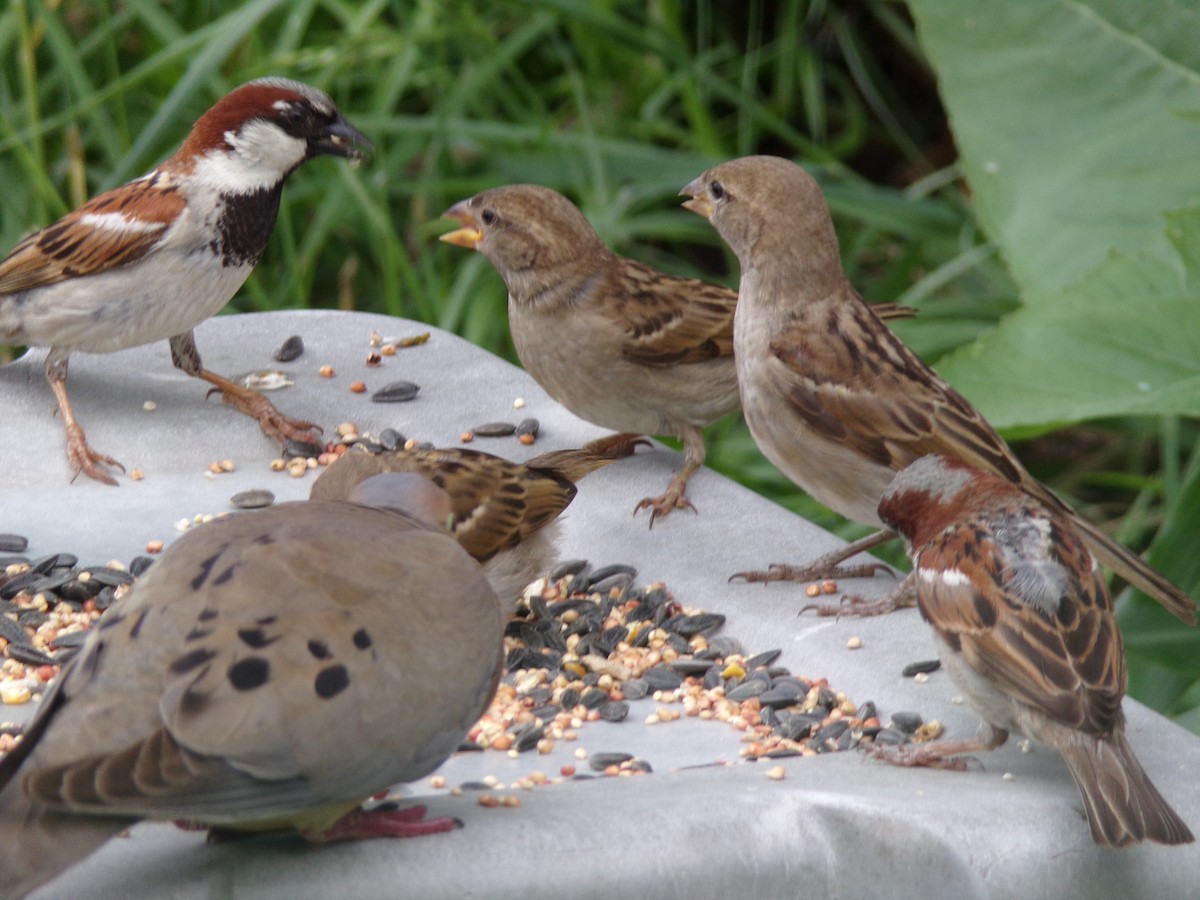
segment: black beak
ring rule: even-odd
[[[314,156],[323,154],[341,157],[357,161],[365,158],[373,146],[372,142],[343,118],[339,116],[335,121],[331,123],[323,134],[310,141],[310,154]]]

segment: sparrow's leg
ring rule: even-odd
[[[886,529],[874,533],[820,557],[808,565],[802,567],[783,564],[771,564],[768,570],[739,572],[729,577],[730,582],[739,579],[750,582],[795,581],[816,581],[830,579],[868,577],[878,574],[890,574],[890,569],[881,562],[871,563],[855,566],[840,566],[843,561],[857,554],[873,548],[895,537],[895,533]]]
[[[313,843],[326,843],[382,837],[414,837],[450,831],[462,827],[462,821],[448,817],[441,817],[424,821],[426,809],[422,804],[401,809],[381,808],[366,810],[359,808],[348,813],[323,832],[306,830],[301,832],[305,839]]]
[[[117,485],[117,480],[100,466],[117,467],[122,473],[126,470],[121,463],[110,457],[93,450],[87,442],[82,428],[75,419],[67,394],[66,381],[68,368],[69,350],[59,347],[52,347],[45,361],[45,373],[57,401],[59,411],[63,420],[66,436],[68,457],[73,471],[72,481],[82,472],[91,478],[112,485]]]
[[[209,382],[222,394],[223,400],[245,414],[257,419],[263,432],[269,437],[282,442],[289,440],[316,442],[314,431],[319,432],[320,428],[314,423],[285,416],[263,395],[203,368],[192,331],[171,338],[169,342],[174,365],[186,373]]]
[[[703,464],[706,456],[706,450],[702,428],[690,425],[680,425],[677,430],[684,443],[684,466],[670,481],[664,494],[657,497],[645,497],[635,506],[634,514],[645,508],[652,508],[648,527],[652,528],[656,519],[669,514],[676,509],[688,509],[696,512],[695,506],[686,498],[686,488],[688,480]]]
[[[971,739],[935,741],[923,744],[907,745],[899,750],[891,751],[876,746],[872,752],[874,757],[890,764],[903,767],[926,767],[964,771],[968,765],[968,759],[963,755],[978,752],[989,752],[1001,746],[1007,740],[1008,732],[983,723],[976,737]]]

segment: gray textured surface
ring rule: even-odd
[[[767,780],[765,765],[739,762],[737,733],[718,723],[684,720],[651,728],[642,723],[656,703],[637,700],[626,723],[589,723],[575,745],[561,741],[552,756],[475,754],[450,759],[442,771],[450,785],[491,773],[506,784],[539,768],[553,775],[576,749],[632,751],[652,762],[653,776],[563,783],[520,792],[519,809],[484,809],[470,793],[456,798],[423,782],[408,787],[437,813],[459,816],[467,827],[446,836],[310,848],[286,836],[217,846],[162,824],[139,826],[36,894],[37,898],[280,897],[639,897],[1193,897],[1200,893],[1200,849],[1149,846],[1110,852],[1093,846],[1074,787],[1058,755],[1041,748],[1022,754],[1014,740],[967,773],[894,770],[854,753],[783,761],[785,781]],[[163,344],[111,355],[73,357],[69,385],[76,412],[94,446],[146,474],[114,488],[82,479],[69,485],[61,431],[38,351],[0,370],[0,459],[0,530],[27,534],[32,555],[71,549],[87,564],[136,556],[150,539],[173,540],[177,519],[226,510],[233,492],[267,486],[282,500],[303,498],[312,482],[267,469],[277,450],[250,420],[203,398],[206,386],[173,370]],[[675,513],[647,532],[645,515],[630,517],[637,499],[662,490],[680,457],[660,447],[588,477],[565,518],[562,556],[637,565],[640,583],[662,579],[681,602],[728,615],[726,630],[753,651],[782,647],[782,662],[798,674],[825,678],[856,701],[875,700],[882,714],[911,709],[944,722],[949,736],[968,736],[977,724],[972,712],[951,702],[954,691],[942,672],[920,685],[899,675],[904,664],[933,656],[932,638],[913,610],[863,622],[796,616],[805,599],[799,586],[728,585],[729,573],[775,561],[802,561],[835,545],[837,539],[706,469],[688,489],[701,514]],[[442,331],[369,371],[364,364],[371,329],[396,338],[428,330],[417,323],[361,314],[300,312],[219,318],[197,329],[205,364],[224,375],[275,367],[292,373],[297,385],[270,395],[283,411],[333,428],[345,419],[376,432],[389,425],[412,437],[452,446],[465,428],[488,421],[536,416],[543,425],[537,446],[525,449],[512,438],[477,440],[474,447],[517,459],[578,444],[604,433],[555,406],[521,371]],[[1200,740],[1127,700],[1130,741],[1159,788],[1194,830],[1200,825]],[[401,377],[422,385],[415,402],[381,406],[349,391],[350,381],[365,380],[371,391]],[[271,352],[293,332],[303,335],[308,350],[293,364],[273,364]],[[207,478],[209,461],[234,458],[236,472]],[[843,584],[865,593],[887,589],[888,579]],[[33,707],[0,708],[0,718],[27,717]],[[316,375],[325,362],[339,371],[332,381]],[[862,637],[863,649],[847,650],[851,635]]]

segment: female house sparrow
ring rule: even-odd
[[[66,377],[71,352],[109,352],[169,338],[173,363],[188,374],[207,380],[237,409],[258,419],[264,433],[275,439],[310,439],[314,424],[282,416],[265,397],[203,368],[191,329],[219,311],[244,283],[263,251],[274,227],[284,181],[303,162],[322,153],[359,160],[369,142],[342,117],[328,96],[310,86],[280,78],[263,78],[244,84],[224,97],[198,120],[177,153],[146,175],[102,194],[18,244],[0,264],[0,343],[51,347],[44,366],[66,429],[68,458],[75,473],[116,485],[106,466],[124,469],[116,460],[90,448],[67,400]]]
[[[1194,601],[1140,558],[1075,513],[1023,468],[1008,446],[968,402],[926,365],[870,311],[845,276],[829,211],[815,181],[802,168],[782,158],[761,156],[734,160],[715,167],[687,185],[681,193],[694,197],[682,205],[709,218],[739,259],[742,270],[734,342],[744,414],[755,441],[766,456],[805,491],[840,514],[862,523],[879,524],[876,505],[895,472],[927,453],[946,453],[1017,484],[1026,494],[1068,519],[1099,560],[1189,624],[1196,622]],[[750,580],[812,577],[812,572],[847,557],[848,552],[801,570],[782,567],[770,573],[745,573]],[[864,539],[848,549],[854,553],[887,539],[886,533]]]
[[[703,464],[706,453],[702,428],[739,407],[733,349],[735,291],[693,279],[667,275],[609,250],[576,206],[558,192],[533,184],[493,188],[452,206],[443,216],[457,220],[465,226],[442,236],[441,240],[483,253],[496,268],[509,290],[509,326],[520,363],[551,396],[580,418],[614,431],[669,435],[683,440],[685,464],[662,496],[643,498],[635,509],[651,508],[650,525],[676,508],[694,508],[686,496],[687,481]],[[883,315],[901,317],[912,311],[894,309]]]
[[[577,480],[617,459],[632,455],[636,447],[647,442],[632,434],[617,434],[590,442],[581,448],[548,452],[521,464],[482,452],[461,448],[400,450],[375,454],[350,452],[328,467],[313,484],[309,499],[344,500],[362,480],[384,472],[416,472],[428,478],[449,494],[452,520],[448,529],[470,555],[482,565],[484,573],[509,614],[524,588],[553,567],[557,558],[558,517],[575,497]]]
[[[943,665],[984,722],[977,740],[935,742],[885,759],[905,765],[962,765],[950,756],[999,747],[1013,730],[1061,752],[1081,794],[1095,843],[1121,847],[1146,840],[1172,845],[1193,842],[1192,833],[1155,789],[1126,741],[1121,703],[1127,680],[1122,642],[1109,593],[1093,559],[1069,519],[1004,478],[977,470],[953,457],[930,454],[905,467],[886,490],[877,509],[881,520],[904,536],[912,554],[920,613],[934,628]]]
[[[362,799],[432,771],[453,752],[494,695],[503,660],[501,605],[475,561],[440,527],[450,509],[448,496],[419,474],[386,474],[367,480],[345,501],[293,502],[212,522],[187,533],[110,609],[51,689],[21,742],[0,764],[0,894],[24,893],[65,869],[137,818],[164,819],[243,830],[294,828],[313,842],[431,833],[456,827],[453,819],[420,820],[424,810],[360,810]]]

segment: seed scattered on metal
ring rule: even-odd
[[[142,409],[147,412],[152,412],[157,409],[157,405],[155,401],[147,400],[143,402]]]
[[[285,373],[277,370],[267,370],[263,369],[243,374],[236,379],[237,383],[256,391],[264,392],[278,390],[294,385],[295,381]]]
[[[335,378],[336,372],[333,366],[327,364],[321,366],[318,371],[318,374],[323,378]]]
[[[371,397],[372,402],[385,403],[410,401],[416,397],[420,389],[418,385],[407,381],[395,381],[376,391]]]
[[[129,567],[129,571],[135,578],[141,576],[144,572],[150,568],[154,561],[152,558],[145,556],[139,556],[130,561]]]
[[[902,671],[902,676],[908,678],[914,677],[919,674],[926,674],[934,672],[940,668],[941,664],[940,659],[931,659],[933,660],[920,661],[912,663],[904,667]]]
[[[516,432],[519,438],[527,435],[536,439],[540,428],[540,423],[538,419],[534,418],[527,418],[520,421],[516,427]]]
[[[427,342],[431,336],[431,332],[425,332],[395,341],[396,346],[403,348],[407,348],[421,345]]]
[[[275,495],[271,491],[263,489],[251,489],[236,493],[230,499],[230,503],[235,507],[241,509],[255,509],[269,506],[275,501]]]
[[[276,361],[286,363],[294,360],[301,356],[304,352],[304,344],[302,338],[298,335],[294,335],[287,338],[278,349],[274,352],[273,357]]]
[[[855,650],[860,649],[863,645],[862,637],[857,636],[851,636],[847,641],[846,645],[848,649]]]
[[[516,397],[513,402],[513,409],[521,409],[525,407],[526,403],[525,399],[521,397]]]
[[[368,354],[366,361],[366,366],[373,367],[379,366],[382,362],[382,355],[376,351]]]
[[[15,553],[24,553],[28,546],[28,539],[23,536],[15,534],[0,534],[0,552]]]
[[[890,726],[908,734],[914,734],[923,722],[923,719],[919,713],[907,711],[892,712]]]
[[[471,429],[477,437],[502,437],[512,435],[516,430],[517,426],[508,422],[497,421],[482,424]]]
[[[367,387],[365,383],[361,381],[355,381],[350,384],[350,390],[355,393],[366,393]]]
[[[623,763],[630,761],[634,759],[634,755],[630,753],[618,752],[598,752],[590,755],[588,762],[590,768],[595,771],[603,771],[611,766],[619,766]]]

